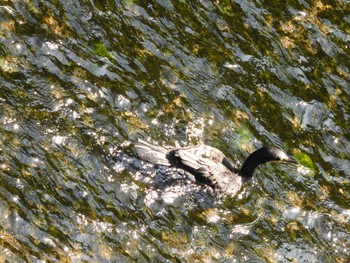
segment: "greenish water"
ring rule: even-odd
[[[349,148],[350,90],[349,80],[350,56],[350,2],[344,1],[152,1],[145,4],[141,1],[3,1],[0,10],[0,262],[348,262],[350,255],[350,152]],[[300,166],[264,165],[236,198],[217,199],[203,187],[176,179],[176,175],[164,176],[164,170],[139,162],[129,143],[138,138],[147,138],[160,145],[183,146],[204,142],[220,149],[239,164],[252,151],[262,145],[277,145],[299,160]]]

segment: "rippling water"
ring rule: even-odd
[[[350,62],[350,5],[348,1],[338,0],[330,4],[326,1],[152,1],[145,4],[140,1],[80,1],[3,1],[0,7],[0,131],[1,135],[0,154],[0,260],[7,262],[316,262],[348,262],[350,254],[350,152],[349,148]],[[182,146],[205,142],[222,150],[239,165],[249,153],[261,145],[277,145],[299,160],[300,166],[264,165],[236,198],[221,199],[203,186],[196,185],[174,175],[165,176],[165,170],[139,161],[129,143],[138,138],[150,139],[159,145]]]

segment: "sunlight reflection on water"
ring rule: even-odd
[[[349,43],[347,4],[328,5],[321,2],[276,3],[272,6],[257,2],[246,1],[220,2],[204,1],[189,3],[178,1],[159,1],[155,3],[79,1],[67,2],[34,1],[26,2],[7,1],[0,6],[0,54],[1,82],[0,103],[1,143],[0,148],[1,212],[0,261],[17,262],[67,261],[72,262],[173,262],[216,261],[220,262],[271,261],[347,262],[349,255],[349,185],[350,158],[348,122],[349,118]],[[258,171],[255,178],[247,184],[237,197],[220,199],[213,190],[189,181],[182,173],[139,161],[131,145],[138,138],[148,138],[160,145],[178,147],[206,143],[221,149],[239,167],[249,152],[263,145],[276,145],[299,157],[300,164],[296,167],[266,165]]]

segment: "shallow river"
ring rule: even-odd
[[[147,1],[60,1],[1,1],[0,15],[0,262],[349,262],[350,245],[350,2],[345,0],[325,1]],[[300,165],[270,164],[262,166],[236,197],[218,198],[212,190],[167,173],[164,169],[139,161],[131,143],[139,138],[164,146],[179,147],[205,143],[220,149],[239,166],[251,152],[263,145],[277,145],[299,161]]]

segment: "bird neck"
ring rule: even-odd
[[[243,164],[242,168],[241,169],[240,174],[244,181],[247,181],[251,179],[253,175],[255,170],[258,166],[267,162],[271,161],[272,160],[265,155],[266,148],[265,150],[264,147],[258,150],[257,150],[248,156],[248,157]]]

